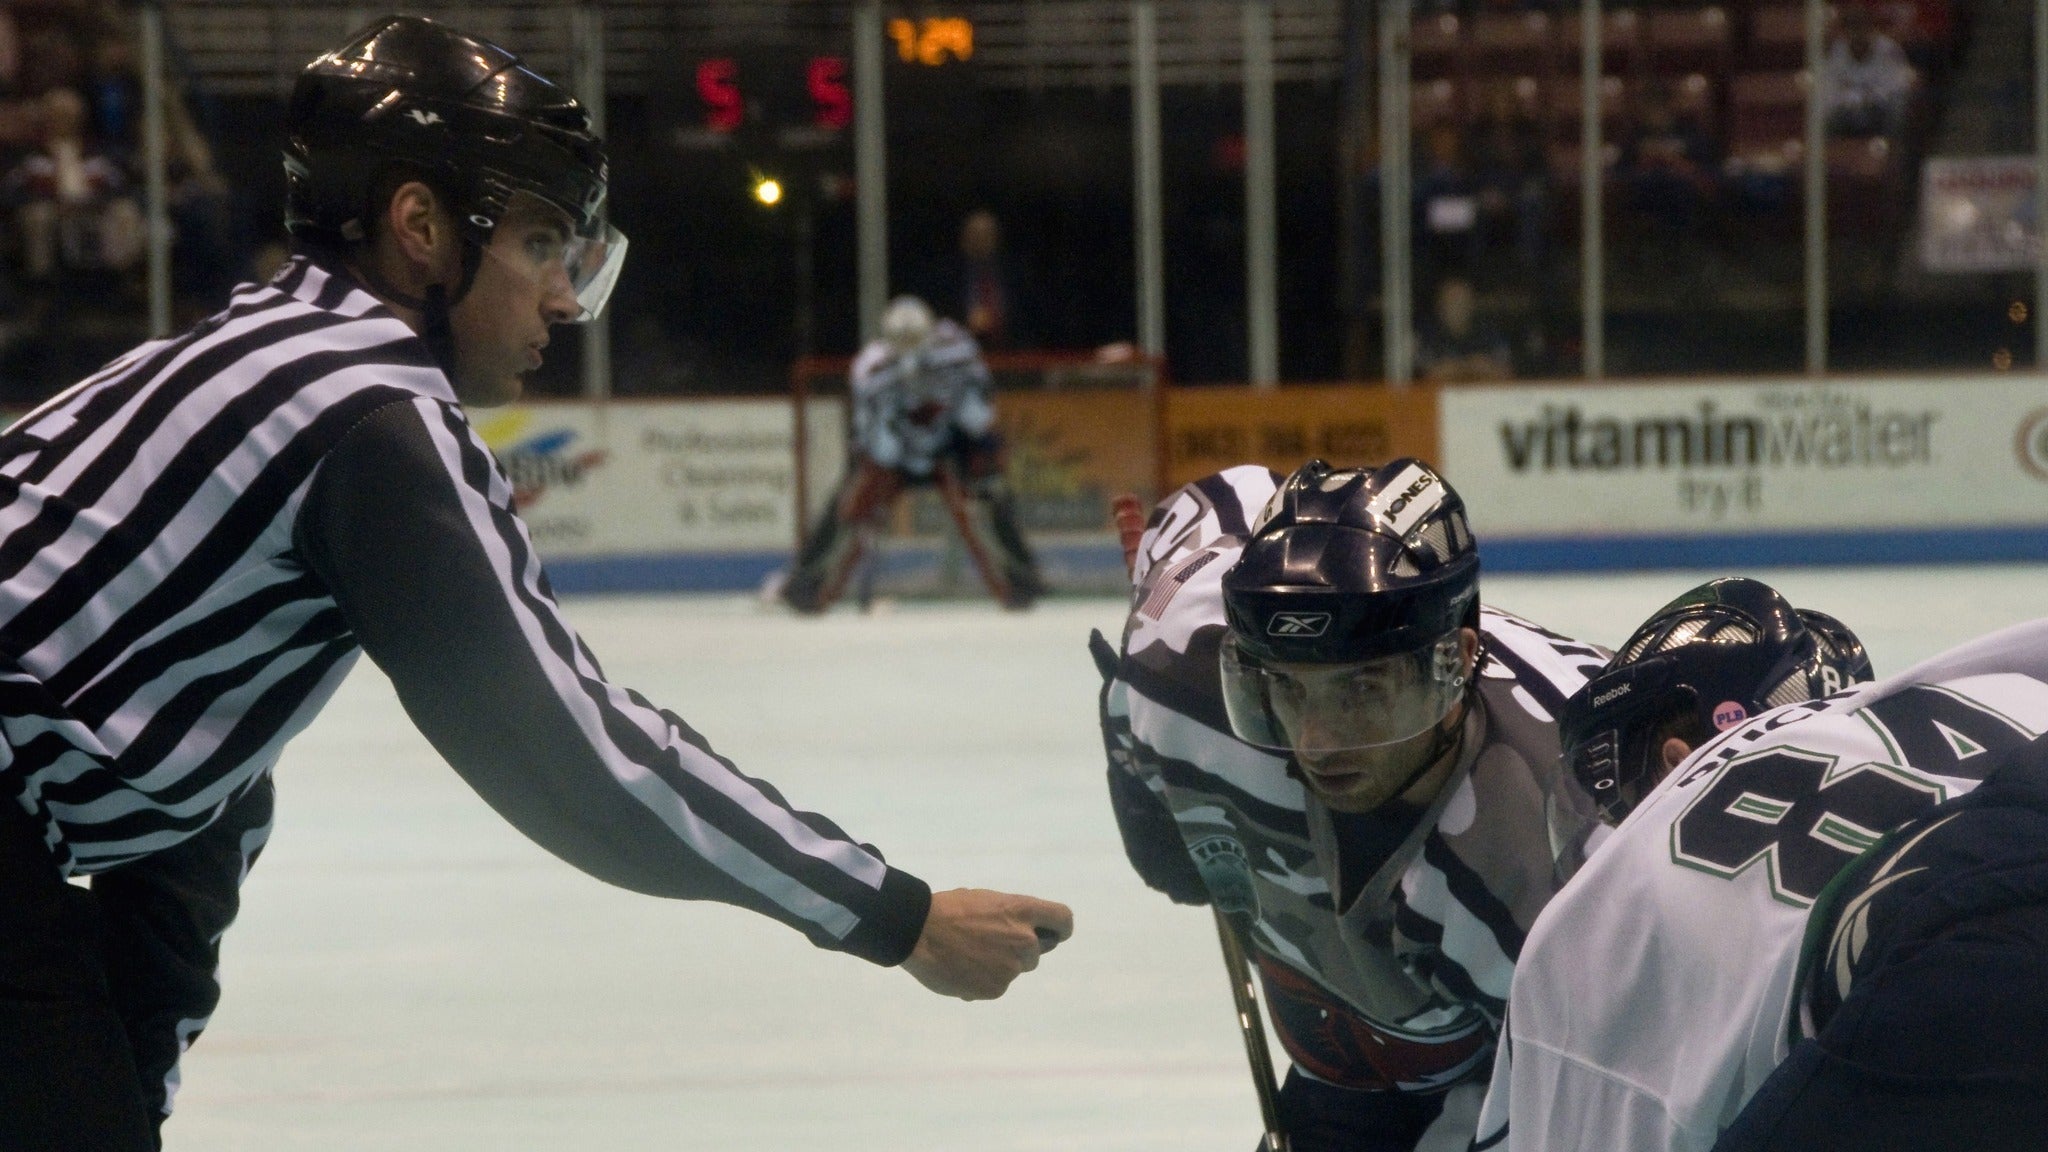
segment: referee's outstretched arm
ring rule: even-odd
[[[609,682],[558,610],[511,500],[511,486],[457,408],[433,399],[391,403],[357,425],[322,462],[297,520],[296,543],[311,570],[326,584],[364,651],[390,676],[408,713],[436,748],[491,805],[533,840],[566,861],[607,882],[659,896],[716,900],[754,909],[803,931],[814,943],[888,965],[903,963],[935,990],[971,998],[995,995],[1039,955],[1035,925],[1065,936],[1071,917],[1060,905],[994,893],[939,894],[821,816],[792,810],[772,786],[739,773],[680,718]]]

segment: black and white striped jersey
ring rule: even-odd
[[[1226,629],[1220,585],[1279,478],[1263,468],[1240,467],[1194,482],[1160,503],[1140,544],[1133,604],[1115,674],[1103,696],[1103,720],[1125,843],[1155,886],[1174,894],[1186,891],[1157,839],[1191,860],[1210,903],[1251,923],[1250,940],[1281,1038],[1299,1070],[1347,1087],[1428,1091],[1482,1074],[1524,934],[1557,885],[1544,811],[1545,791],[1560,783],[1554,714],[1607,654],[1491,608],[1482,610],[1477,707],[1468,710],[1464,757],[1435,812],[1399,821],[1332,812],[1301,784],[1291,758],[1242,743],[1231,734],[1221,697],[1218,650]],[[1119,772],[1151,794],[1166,818],[1148,818],[1116,779]]]
[[[928,907],[929,889],[818,815],[793,810],[771,786],[741,774],[680,719],[610,681],[560,613],[512,501],[513,486],[476,433],[423,340],[345,276],[300,257],[267,286],[243,285],[226,310],[177,338],[143,345],[21,419],[0,438],[0,785],[42,823],[57,866],[74,875],[144,867],[233,812],[262,811],[233,831],[242,856],[214,870],[233,886],[262,837],[269,773],[287,740],[307,726],[364,651],[390,676],[409,715],[439,751],[491,805],[540,845],[600,879],[652,894],[733,902],[782,920],[823,946],[894,964],[911,952]]]

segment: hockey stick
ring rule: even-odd
[[[1287,1152],[1289,1143],[1280,1123],[1275,1071],[1266,1040],[1264,1019],[1242,942],[1225,914],[1212,906],[1237,1017],[1264,1123],[1261,1152]],[[1143,506],[1135,495],[1119,494],[1111,500],[1112,519],[1118,532],[1127,572],[1134,571],[1136,557],[1147,522]]]
[[[1135,495],[1126,493],[1112,497],[1111,508],[1113,521],[1118,532],[1127,574],[1134,571],[1136,554],[1145,528],[1146,516],[1141,503]]]
[[[1287,1152],[1289,1144],[1280,1121],[1274,1068],[1267,1044],[1263,1017],[1242,942],[1225,914],[1212,906],[1239,1024],[1264,1123],[1260,1152]]]

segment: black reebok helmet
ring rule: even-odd
[[[1376,470],[1336,469],[1317,459],[1286,479],[1253,526],[1253,535],[1221,582],[1229,630],[1222,655],[1225,696],[1234,732],[1259,746],[1305,750],[1319,745],[1288,734],[1286,693],[1304,691],[1302,670],[1276,674],[1275,665],[1327,665],[1358,693],[1358,707],[1325,708],[1351,717],[1356,730],[1326,737],[1332,747],[1369,747],[1413,738],[1448,715],[1466,682],[1457,644],[1458,628],[1477,626],[1479,561],[1461,500],[1437,472],[1417,459],[1399,459]]]
[[[586,110],[564,90],[521,64],[519,57],[494,44],[421,17],[389,16],[373,22],[341,48],[317,58],[301,72],[287,111],[287,227],[297,238],[334,247],[367,239],[373,192],[396,164],[416,172],[446,198],[465,238],[479,249],[486,248],[511,199],[522,192],[564,212],[578,241],[567,265],[586,318],[599,310],[623,259],[624,239],[605,226],[600,216],[609,177],[602,142],[592,131]]]
[[[1655,781],[1661,773],[1661,736],[1676,736],[1697,747],[1719,732],[1764,712],[1792,703],[1821,698],[1873,676],[1862,642],[1838,620],[1817,611],[1794,608],[1780,593],[1759,581],[1736,577],[1717,579],[1692,590],[1659,610],[1630,637],[1611,662],[1567,701],[1559,719],[1561,745],[1570,771],[1610,821],[1618,821],[1638,799],[1636,785]]]

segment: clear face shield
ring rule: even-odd
[[[616,283],[628,248],[628,239],[606,221],[595,221],[588,235],[572,230],[568,216],[542,198],[521,191],[511,197],[485,254],[533,283],[574,297],[576,308],[568,323],[586,323],[600,314]]]
[[[1571,771],[1567,770],[1555,774],[1546,790],[1544,801],[1546,826],[1556,880],[1561,883],[1571,878],[1613,830],[1593,798],[1581,787]]]
[[[1561,882],[1569,879],[1662,774],[1644,760],[1647,752],[1640,737],[1625,738],[1625,732],[1635,732],[1633,724],[1627,729],[1606,727],[1562,751],[1562,763],[1545,796],[1546,822],[1556,875]],[[1624,757],[1633,756],[1641,771],[1625,772]]]
[[[1233,636],[1226,636],[1219,652],[1223,695],[1234,735],[1249,744],[1276,751],[1311,755],[1388,747],[1415,739],[1441,723],[1460,701],[1466,682],[1458,633],[1454,631],[1415,651],[1346,664],[1266,663],[1241,652]]]

